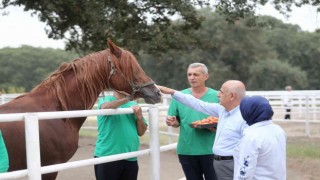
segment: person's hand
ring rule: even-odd
[[[142,110],[140,106],[133,106],[130,108],[132,108],[134,113],[138,120],[142,120],[143,118],[142,114]]]
[[[174,94],[175,90],[164,86],[156,85],[162,93],[167,94],[172,94],[170,95]]]
[[[216,132],[216,128],[214,127],[210,127],[212,128],[207,128],[208,130],[212,132]]]
[[[166,121],[166,123],[168,126],[179,127],[180,124],[177,119],[176,116],[167,116]]]

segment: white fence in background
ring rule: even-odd
[[[8,102],[21,95],[23,94],[1,94],[0,97],[0,103],[3,104]]]
[[[301,119],[304,120],[306,119],[311,120],[320,120],[318,116],[320,112],[320,90],[303,90],[299,91],[293,91],[291,92],[292,100],[293,108],[292,106],[292,111],[291,113],[293,117],[293,121]],[[283,105],[283,99],[286,94],[286,91],[248,91],[246,92],[247,96],[259,95],[264,97],[267,98],[272,106],[275,113],[273,119],[276,120],[283,120],[284,115],[285,113],[285,109]],[[168,105],[171,99],[171,96],[165,95],[163,98],[163,104]]]
[[[299,119],[318,120],[318,116],[320,112],[320,91],[318,90],[308,90],[310,91],[304,90],[306,91],[292,91],[291,94],[293,107],[292,110],[293,115],[296,114],[295,119]],[[250,96],[255,95],[259,95],[263,96],[268,99],[273,108],[275,112],[275,114],[279,114],[280,113],[284,115],[285,109],[283,105],[283,99],[286,95],[286,91],[249,91],[246,93]],[[279,120],[284,119],[282,118],[277,118],[277,117],[274,119]]]
[[[292,95],[294,108],[302,108],[301,111],[302,111],[304,107],[313,108],[319,108],[320,106],[320,90],[297,90],[291,92]],[[286,93],[286,91],[248,91],[246,92],[248,96],[256,95],[260,95],[265,97],[269,100],[271,105],[275,108],[279,108],[283,107],[282,104],[282,100]],[[0,100],[1,98],[0,104],[3,104],[10,101],[18,96],[23,94],[3,94],[1,95],[0,96]],[[163,103],[161,104],[168,105],[171,99],[171,96],[167,95],[163,95]],[[105,94],[110,94],[109,92],[105,92]]]

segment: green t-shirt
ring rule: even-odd
[[[180,118],[180,133],[178,141],[177,150],[177,154],[186,155],[201,155],[214,154],[212,149],[215,137],[215,133],[212,132],[207,129],[195,129],[190,127],[189,124],[195,121],[203,119],[209,116],[208,115],[201,113],[190,108],[178,102],[174,99],[172,99],[168,110],[168,116],[176,116]],[[219,100],[217,96],[218,91],[208,88],[208,90],[200,99],[207,102],[213,102],[218,103]],[[180,92],[187,94],[193,94],[189,88]]]
[[[98,133],[94,155],[97,157],[99,157],[136,151],[140,148],[139,147],[140,143],[137,130],[137,126],[136,122],[137,120],[134,114],[119,114],[117,115],[105,115],[97,117]],[[98,110],[103,103],[113,101],[117,99],[113,96],[106,96],[99,99],[98,106]],[[119,106],[119,108],[128,108],[137,105],[137,102],[131,101]],[[130,158],[129,161],[136,161],[138,158]],[[146,125],[148,123],[143,119]]]
[[[9,160],[7,151],[4,140],[3,139],[1,131],[0,132],[0,173],[4,172],[8,172],[7,171],[9,167]]]

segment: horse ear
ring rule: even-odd
[[[121,52],[122,52],[120,48],[116,45],[113,43],[111,39],[108,39],[108,46],[112,54],[113,54],[118,58],[122,57],[121,56]]]

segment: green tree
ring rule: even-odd
[[[319,67],[320,69],[320,64],[319,60],[320,52],[319,46],[320,42],[320,34],[316,33],[304,32],[295,26],[290,25],[281,23],[282,25],[272,26],[268,27],[273,27],[271,28],[266,28],[269,26],[265,26],[263,27],[264,31],[263,35],[266,42],[270,49],[276,53],[278,59],[280,59],[288,63],[293,66],[300,67],[303,71],[307,73],[309,82],[307,87],[305,85],[304,89],[320,89],[320,83],[316,77],[320,77]]]
[[[300,89],[316,89],[320,88],[318,79],[320,64],[318,60],[320,39],[318,33],[309,33],[301,31],[299,26],[284,23],[274,18],[267,16],[259,17],[257,23],[257,27],[249,27],[245,26],[246,22],[239,21],[234,25],[226,23],[225,19],[209,9],[201,9],[200,14],[205,18],[200,29],[193,33],[197,43],[192,43],[184,49],[179,51],[173,50],[156,56],[150,55],[141,57],[142,64],[148,73],[160,84],[164,84],[179,89],[187,87],[188,85],[185,73],[189,64],[193,62],[201,62],[207,64],[210,74],[210,79],[207,85],[218,89],[222,83],[228,79],[239,79],[246,83],[251,90],[269,90],[282,89],[287,84],[291,84]],[[272,61],[267,59],[281,59]]]
[[[50,48],[36,48],[28,46],[23,46],[19,48],[6,48],[0,49],[0,88],[7,92],[12,91],[15,89],[18,91],[23,91],[21,90],[29,91],[38,84],[44,79],[53,71],[58,68],[61,63],[66,61],[70,61],[77,57],[75,54],[69,53],[62,50],[58,50]]]
[[[320,88],[320,82],[317,77],[320,77],[320,63],[319,59],[320,55],[320,50],[319,46],[320,42],[320,34],[314,33],[308,33],[304,32],[296,36],[293,47],[295,51],[292,54],[291,58],[289,59],[289,63],[293,65],[294,66],[299,66],[302,70],[306,72],[308,76],[308,80],[309,84],[308,89],[313,89],[315,90]]]
[[[30,0],[2,0],[3,9],[9,5],[24,6],[25,11],[31,11],[39,17],[40,21],[47,23],[46,31],[49,38],[58,39],[67,39],[67,49],[75,49],[79,53],[85,54],[89,51],[97,51],[105,48],[106,44],[106,40],[109,36],[119,45],[127,48],[136,53],[143,48],[146,51],[155,52],[159,49],[164,50],[172,48],[176,48],[176,45],[185,44],[186,37],[191,30],[198,29],[200,26],[202,18],[198,16],[194,7],[197,6],[203,6],[210,0],[167,0],[163,1],[147,0],[126,1],[124,0],[93,0],[89,1],[85,0],[57,0],[53,1],[49,0],[36,1]],[[174,16],[179,17],[182,22],[171,28],[171,18]]]
[[[221,0],[219,1],[214,1],[214,2],[213,6],[216,8],[219,13],[225,16],[227,21],[231,22],[235,22],[240,19],[248,19],[253,20],[253,24],[255,24],[255,17],[258,6],[263,6],[267,4],[268,2],[277,10],[282,14],[286,16],[288,16],[288,12],[291,12],[293,6],[302,7],[300,6],[307,5],[311,5],[317,7],[318,11],[320,11],[320,1],[318,0],[275,0],[271,1],[265,0]]]
[[[195,62],[201,62],[206,64],[209,68],[210,78],[207,85],[212,87],[219,88],[224,81],[228,79],[240,79],[246,82],[249,77],[247,71],[248,67],[253,63],[258,61],[269,54],[268,48],[259,38],[260,30],[246,27],[245,25],[239,22],[237,25],[228,24],[223,18],[209,8],[199,10],[199,14],[205,18],[200,29],[194,32],[193,35],[197,41],[195,43],[191,43],[182,50],[170,50],[167,52],[157,56],[149,55],[148,57],[144,56],[141,56],[142,62],[147,72],[150,68],[149,74],[160,83],[179,89],[189,86],[186,77],[186,71],[189,64]]]
[[[308,78],[306,72],[302,71],[300,67],[293,66],[286,62],[278,60],[263,60],[251,65],[249,71],[250,79],[247,84],[247,90],[282,90],[286,85],[290,84],[296,89],[305,89],[308,85]]]
[[[175,49],[182,49],[190,43],[189,39],[193,39],[192,31],[199,29],[203,18],[197,14],[195,7],[199,7],[210,6],[225,17],[230,22],[237,23],[239,19],[247,19],[246,24],[255,24],[255,11],[259,5],[263,6],[269,1],[265,0],[222,0],[218,1],[202,0],[138,0],[132,1],[116,0],[96,0],[92,1],[80,0],[57,0],[53,1],[47,0],[38,1],[28,0],[3,0],[0,6],[0,10],[12,5],[17,6],[24,6],[25,11],[30,11],[39,17],[40,21],[47,23],[46,31],[49,38],[56,39],[63,39],[67,40],[67,50],[75,49],[79,54],[85,55],[90,51],[97,51],[105,48],[106,40],[109,36],[119,45],[127,48],[136,53],[143,49],[146,52],[158,54],[159,50],[164,51],[175,48]],[[283,0],[272,1],[272,5],[279,11],[284,14],[291,10],[291,6],[313,5],[319,8],[320,0],[305,0],[301,1]],[[181,23],[172,26],[172,17],[176,17],[180,19]]]
[[[195,33],[198,38],[200,42],[199,48],[206,52],[207,64],[213,61],[223,66],[227,66],[230,70],[228,77],[224,78],[231,79],[240,79],[246,82],[249,77],[246,69],[250,66],[249,65],[258,61],[262,58],[269,55],[269,51],[267,46],[261,41],[260,36],[261,30],[258,28],[251,28],[246,26],[240,21],[233,25],[227,23],[222,17],[215,13],[211,12],[211,14],[205,15],[206,19],[203,23],[201,28]]]

